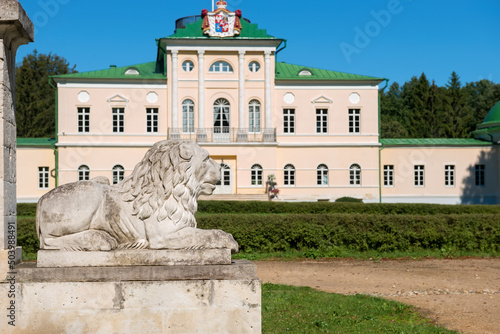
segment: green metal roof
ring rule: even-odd
[[[226,37],[222,38],[218,37],[211,37],[207,35],[203,34],[202,27],[203,20],[201,19],[193,23],[186,24],[185,28],[178,29],[173,35],[166,37],[166,39],[214,39],[219,40],[236,39],[234,40],[243,39],[273,39],[280,40],[273,36],[269,35],[265,29],[259,29],[257,24],[253,24],[248,22],[243,19],[240,20],[242,28],[240,34],[232,37]]]
[[[129,80],[138,79],[166,79],[164,74],[155,72],[156,66],[156,62],[150,62],[146,63],[128,66],[118,67],[110,67],[109,69],[70,74],[53,76],[53,78],[65,78],[72,79],[70,78],[87,79],[131,79]],[[140,74],[125,74],[125,72],[130,69],[136,69]]]
[[[361,80],[372,81],[376,81],[380,82],[386,79],[383,78],[373,77],[328,70],[321,69],[305,66],[289,64],[282,62],[276,62],[276,80],[300,80],[307,81],[328,80],[357,81]],[[312,75],[298,75],[304,70],[309,71]]]
[[[17,138],[17,146],[49,146],[49,147],[57,141],[53,138]]]
[[[498,102],[488,113],[482,124],[478,125],[478,129],[480,129],[495,127],[499,127],[500,125],[500,102]]]
[[[380,142],[385,146],[489,146],[493,143],[470,138],[465,139],[453,138],[400,138],[396,139],[380,139]]]

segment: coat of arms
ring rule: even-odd
[[[231,12],[226,9],[227,5],[226,1],[221,0],[216,3],[217,9],[212,12],[208,12],[205,8],[202,12],[203,22],[202,28],[204,33],[212,37],[231,37],[235,35],[239,35],[241,30],[241,24],[240,20],[241,16],[241,10],[236,10],[235,12]]]

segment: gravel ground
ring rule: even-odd
[[[500,333],[500,259],[404,260],[362,261],[356,260],[337,259],[329,261],[320,260],[300,261],[257,261],[258,275],[262,282],[300,286],[308,286],[323,291],[344,294],[366,294],[382,297],[417,306],[430,318],[449,329],[457,330],[463,333],[483,334],[490,333]]]

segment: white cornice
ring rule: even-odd
[[[57,86],[59,88],[94,88],[103,89],[107,88],[116,89],[124,88],[131,89],[167,89],[167,84],[163,84],[143,83],[145,84],[137,83],[128,83],[124,82],[120,83],[119,82],[107,83],[98,82],[94,83],[86,82],[68,82],[64,83],[58,83]]]

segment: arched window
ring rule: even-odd
[[[262,166],[258,164],[254,164],[251,168],[251,185],[254,186],[260,186],[263,184],[262,173],[263,175],[263,170]]]
[[[254,73],[258,72],[260,68],[260,64],[256,61],[253,61],[249,63],[249,67],[250,71]]]
[[[89,180],[90,172],[90,168],[86,165],[81,165],[78,169],[78,180],[81,181],[85,181]]]
[[[324,164],[320,164],[317,168],[317,185],[324,186],[328,186],[328,167]]]
[[[193,133],[194,131],[194,103],[191,99],[187,99],[183,101],[182,106],[182,131],[185,133]]]
[[[228,101],[224,98],[220,98],[215,101],[213,106],[214,116],[213,115],[214,123],[214,133],[229,133],[230,119],[230,106]]]
[[[229,73],[233,72],[233,69],[231,65],[225,61],[217,61],[210,66],[209,72],[214,73]]]
[[[249,104],[249,132],[252,133],[257,133],[261,132],[261,105],[259,101],[257,100],[251,100]]]
[[[349,169],[350,173],[350,185],[361,185],[361,167],[357,164],[352,164]]]
[[[116,184],[122,181],[124,177],[124,167],[120,165],[115,165],[112,170],[112,174],[113,184]]]
[[[231,167],[223,163],[220,164],[221,168],[221,180],[216,184],[219,186],[230,186],[231,184]]]
[[[295,167],[292,165],[291,164],[287,164],[284,168],[284,185],[287,186],[294,186],[295,184]]]

